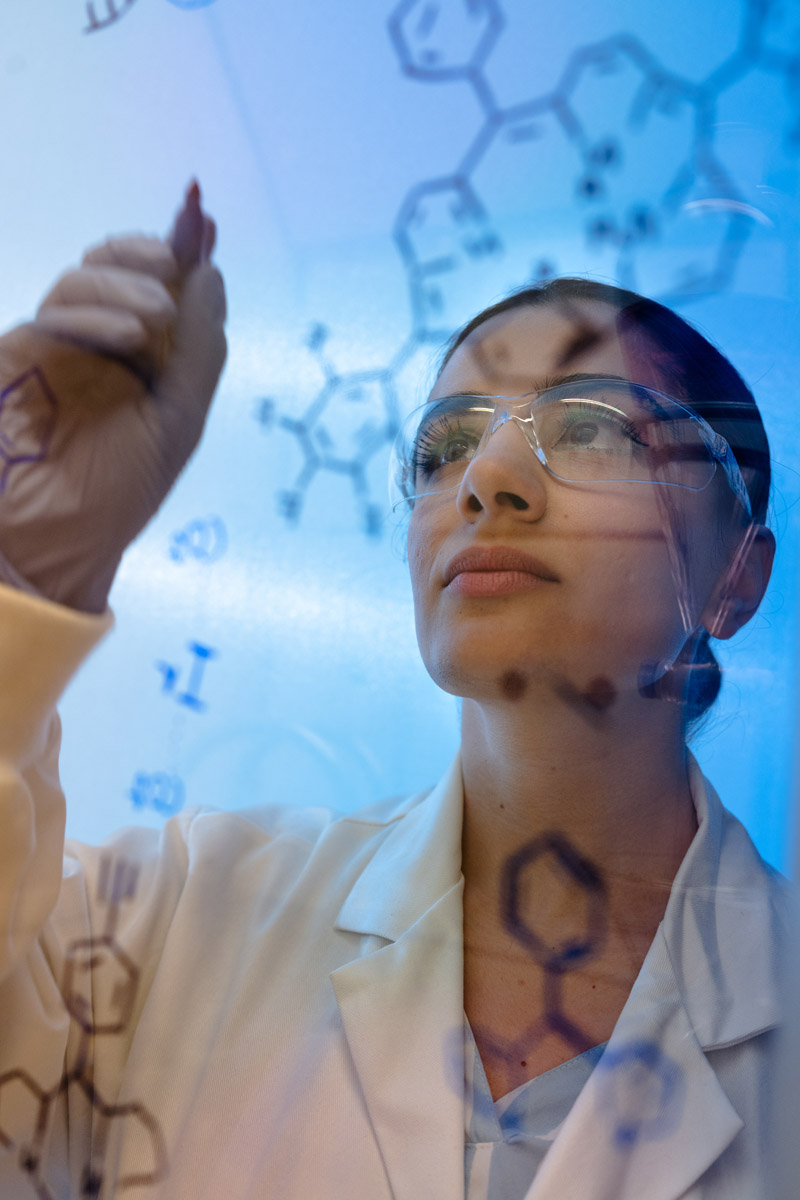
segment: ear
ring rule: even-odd
[[[728,567],[715,588],[711,598],[702,615],[701,622],[713,637],[724,640],[731,638],[749,621],[758,609],[770,579],[776,546],[772,532],[763,525],[750,524]]]

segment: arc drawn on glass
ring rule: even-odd
[[[116,0],[105,0],[105,14],[98,17],[95,5],[95,0],[87,0],[86,7],[86,12],[88,23],[84,29],[84,33],[93,33],[104,29],[116,23],[129,12],[136,2],[136,0]]]
[[[224,521],[218,516],[211,516],[207,518],[196,518],[174,533],[170,541],[169,554],[173,561],[182,563],[190,559],[205,563],[215,562],[225,554],[228,546],[227,530]]]
[[[135,4],[137,0],[105,0],[105,14],[98,16],[95,5],[100,5],[100,0],[86,0],[86,14],[88,23],[84,28],[84,33],[94,33],[105,29],[121,20]],[[167,0],[172,6],[184,11],[189,11],[207,7],[217,0]]]

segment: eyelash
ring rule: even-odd
[[[570,407],[564,422],[565,430],[583,420],[596,418],[597,414],[595,409],[588,405],[575,404],[575,407]],[[648,447],[649,443],[642,439],[635,425],[629,420],[610,415],[601,418],[610,421],[617,425],[632,442],[641,447]]]
[[[446,417],[439,417],[425,428],[424,434],[417,438],[411,462],[412,477],[416,477],[419,472],[430,474],[428,463],[434,458],[439,458],[437,447],[441,437],[451,438],[462,434],[466,439],[473,438],[477,446],[477,439],[459,422],[453,429]]]

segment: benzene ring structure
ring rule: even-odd
[[[89,1159],[81,1168],[79,1200],[95,1200],[103,1188],[105,1152],[112,1129],[125,1125],[124,1141],[137,1147],[137,1160],[147,1163],[146,1168],[121,1174],[115,1181],[115,1194],[163,1180],[169,1170],[166,1146],[159,1123],[146,1106],[136,1101],[109,1103],[94,1084],[91,1054],[94,1037],[121,1035],[130,1025],[140,972],[117,940],[116,933],[121,904],[135,895],[139,869],[123,857],[114,861],[106,854],[101,858],[97,889],[99,905],[106,907],[106,925],[101,935],[77,938],[66,948],[62,995],[67,1012],[79,1031],[76,1048],[58,1081],[52,1087],[45,1087],[22,1067],[0,1074],[0,1147],[17,1153],[19,1167],[29,1180],[37,1200],[57,1200],[57,1194],[48,1178],[47,1148],[59,1100],[65,1104],[68,1094],[82,1096],[92,1113]],[[23,1112],[32,1116],[29,1136],[22,1133],[19,1127]],[[9,1125],[17,1126],[15,1137]]]

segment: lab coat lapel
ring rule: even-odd
[[[395,1200],[419,1200],[420,1196],[436,1195],[437,1200],[462,1200],[464,1187],[462,878],[460,872],[462,791],[459,758],[432,794],[397,821],[350,893],[338,917],[337,928],[391,939],[388,944],[332,972],[331,978],[346,1036]]]
[[[674,1200],[683,1196],[724,1151],[743,1126],[703,1051],[744,1041],[778,1023],[779,924],[765,884],[765,869],[739,822],[726,811],[690,755],[690,783],[698,818],[698,833],[673,882],[667,910],[605,1052],[558,1133],[525,1200]]]
[[[619,1019],[604,1054],[557,1135],[525,1200],[661,1200],[677,1200],[716,1161],[743,1126],[703,1053],[677,989],[662,930],[658,932],[635,987]]]

